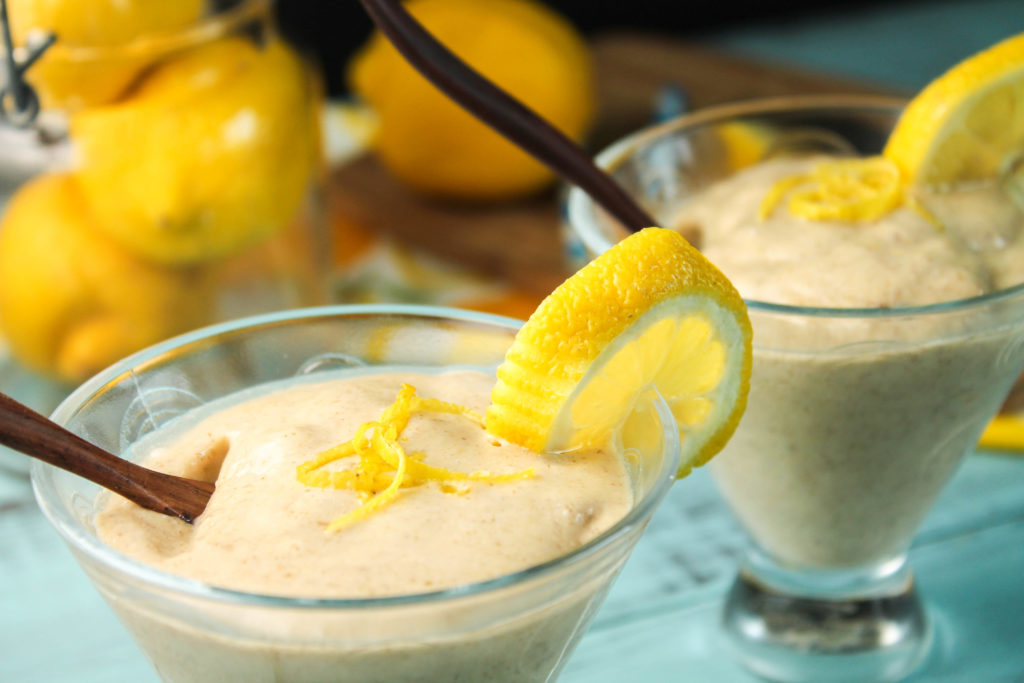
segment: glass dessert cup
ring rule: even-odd
[[[656,397],[640,410],[651,419],[652,450],[630,454],[627,464],[634,486],[634,506],[624,518],[591,542],[562,557],[491,580],[424,594],[368,599],[286,598],[227,590],[162,572],[111,550],[98,539],[92,522],[101,490],[82,479],[40,463],[33,464],[32,479],[39,504],[88,575],[165,681],[263,681],[267,680],[426,681],[473,680],[550,681],[563,666],[673,479],[679,460],[678,430],[666,405]],[[118,453],[155,428],[202,403],[264,383],[363,367],[478,367],[492,370],[502,359],[520,323],[515,320],[449,309],[411,306],[350,306],[309,309],[261,316],[215,326],[177,338],[131,356],[88,381],[61,404],[53,419],[101,446]]]
[[[896,680],[914,669],[928,652],[933,631],[905,558],[914,534],[942,488],[1001,403],[1024,364],[1024,284],[977,298],[910,308],[834,309],[788,306],[747,299],[754,335],[754,363],[748,408],[733,439],[711,465],[713,479],[752,540],[724,606],[724,641],[753,672],[779,681]],[[826,153],[870,155],[879,153],[903,106],[899,101],[864,96],[778,99],[709,109],[629,136],[598,155],[598,164],[613,174],[666,228],[688,197],[745,166],[775,154]],[[589,259],[623,237],[623,229],[576,189],[567,196],[569,258]]]

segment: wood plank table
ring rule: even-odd
[[[690,680],[711,683],[753,681],[724,654],[716,638],[718,612],[743,542],[742,535],[704,471],[674,485],[562,677],[563,683]],[[910,680],[955,683],[1024,682],[1024,458],[995,454],[969,455],[923,527],[910,556],[937,627],[937,644],[929,660]],[[149,682],[157,678],[41,515],[22,476],[0,472],[0,681]],[[424,204],[389,185],[371,160],[363,159],[336,173],[333,200],[347,211],[359,213],[372,227],[416,246],[502,278],[538,296],[550,290],[564,275],[555,200],[549,197],[498,211]],[[605,114],[597,138],[604,141],[649,119],[653,94],[668,81],[687,87],[693,107],[746,97],[793,92],[870,90],[874,88],[793,70],[776,69],[666,39],[629,35],[607,37],[595,43]],[[515,236],[515,249],[508,249],[508,236]],[[423,222],[409,224],[410,213]]]

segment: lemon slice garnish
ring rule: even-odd
[[[662,396],[676,417],[682,441],[681,476],[718,453],[735,428],[745,406],[751,366],[751,330],[744,303],[729,281],[677,232],[651,227],[628,237],[575,274],[548,296],[518,333],[501,366],[484,421],[489,432],[533,450],[550,452],[604,446],[617,437],[626,450],[649,436],[642,409],[644,394],[653,388]]]
[[[895,162],[909,181],[922,185],[943,186],[964,182],[995,179],[1010,172],[1024,151],[1024,33],[1006,40],[963,61],[932,82],[909,103],[885,146],[884,155]]]

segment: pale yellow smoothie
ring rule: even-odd
[[[142,508],[113,495],[95,522],[101,539],[115,549],[171,573],[198,579],[208,584],[260,594],[330,598],[364,598],[428,592],[481,581],[545,562],[579,547],[613,525],[631,508],[631,487],[622,460],[613,452],[591,451],[557,455],[535,453],[495,437],[462,415],[428,412],[414,414],[400,440],[408,453],[424,453],[426,464],[458,472],[486,472],[499,475],[534,470],[531,477],[511,481],[446,484],[431,482],[401,490],[395,502],[338,531],[324,531],[327,523],[362,504],[356,491],[308,487],[296,478],[297,467],[318,453],[350,439],[362,423],[378,419],[405,383],[415,386],[419,395],[457,403],[483,413],[495,379],[479,371],[456,371],[437,374],[377,374],[289,387],[218,410],[172,438],[150,439],[144,464],[155,469],[216,482],[216,490],[204,514],[192,525]],[[333,469],[352,468],[355,458],[338,461]]]
[[[531,476],[509,481],[429,483],[401,489],[394,502],[333,532],[326,525],[363,503],[355,490],[310,487],[297,479],[297,467],[318,453],[351,439],[362,423],[379,419],[405,383],[416,387],[418,396],[442,399],[483,413],[495,378],[476,369],[443,372],[390,372],[295,384],[212,405],[137,443],[147,467],[217,482],[209,506],[193,525],[142,509],[112,495],[94,521],[100,538],[114,549],[154,567],[220,587],[266,595],[318,598],[366,598],[426,593],[491,579],[555,559],[590,541],[623,517],[633,504],[633,488],[623,459],[613,451],[594,450],[558,455],[536,453],[501,440],[460,414],[414,413],[399,440],[407,454],[422,453],[422,463],[452,471],[502,475],[532,470]],[[552,594],[526,616],[495,626],[494,610],[507,609],[487,595],[435,610],[429,603],[415,608],[380,609],[369,618],[354,610],[331,613],[230,609],[198,604],[184,622],[202,622],[206,617],[260,634],[257,638],[222,637],[166,619],[114,591],[108,598],[166,680],[541,681],[580,633],[593,596],[605,579],[591,587],[575,586],[563,596]],[[437,634],[414,645],[394,646],[405,630]],[[341,471],[355,463],[342,459],[328,468]],[[533,600],[528,582],[522,588],[523,600]],[[451,629],[463,633],[457,639],[444,635]]]
[[[1024,340],[1024,322],[1010,319],[1000,323],[963,313],[900,317],[787,315],[753,308],[754,360],[749,406],[736,434],[710,467],[720,488],[757,544],[782,564],[800,568],[850,568],[885,561],[902,553],[940,490],[980,432],[979,415],[993,415],[1017,371],[1014,364]],[[903,206],[869,222],[800,219],[781,204],[761,217],[762,202],[778,181],[810,170],[822,158],[790,158],[764,162],[744,170],[704,191],[680,210],[674,224],[697,241],[702,251],[728,276],[746,300],[809,307],[889,309],[965,299],[1006,288],[1024,280],[1024,246],[1020,213],[1007,209],[1007,201],[984,189],[959,197],[961,214],[971,220],[942,225],[913,206]]]

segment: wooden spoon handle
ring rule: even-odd
[[[177,517],[191,523],[204,509],[214,489],[213,484],[170,475],[150,470],[108,453],[4,394],[0,394],[0,443],[28,455],[83,477],[128,499],[147,509]]]
[[[519,101],[474,70],[433,37],[397,0],[360,0],[375,23],[406,59],[430,81],[469,112],[546,165],[564,179],[580,187],[625,227],[634,231],[657,224],[612,177],[597,167],[582,149],[553,126]]]

